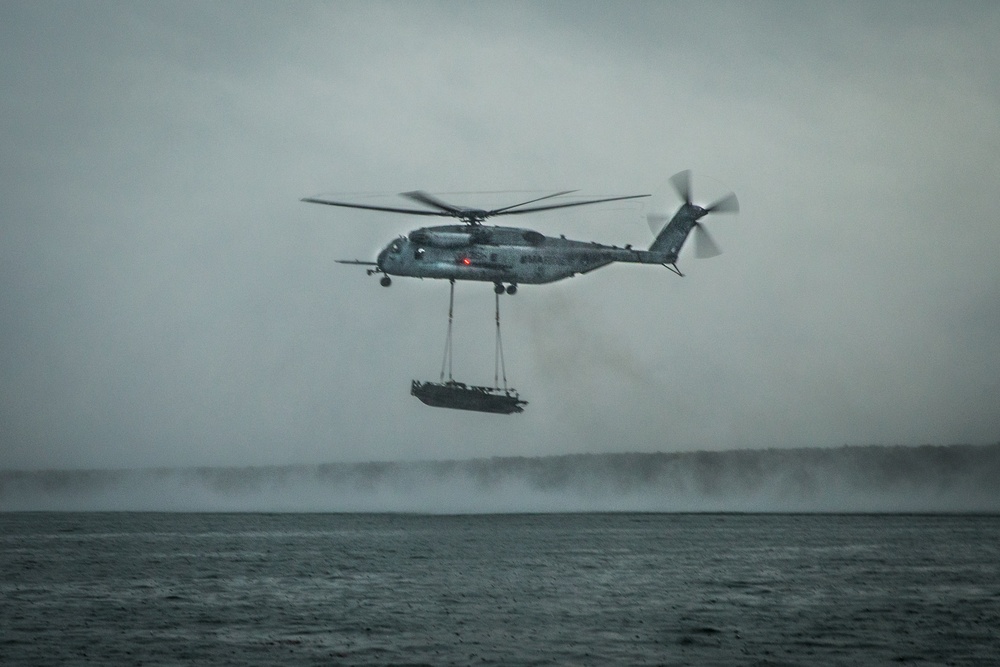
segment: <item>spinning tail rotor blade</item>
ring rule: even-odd
[[[659,234],[665,223],[669,221],[671,216],[669,214],[650,212],[652,213],[647,214],[647,223],[654,236]]]
[[[722,251],[708,232],[701,224],[697,224],[694,230],[695,236],[695,256],[699,259],[708,259],[720,255]]]
[[[705,208],[706,213],[739,213],[739,203],[735,193],[731,193],[721,198],[712,204]]]
[[[689,169],[676,174],[669,179],[677,193],[686,204],[691,204],[691,173]]]

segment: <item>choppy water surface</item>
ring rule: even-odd
[[[1000,516],[671,515],[653,514],[444,516],[286,514],[80,514],[0,513],[0,662],[4,664],[482,664],[995,664],[1000,646]]]

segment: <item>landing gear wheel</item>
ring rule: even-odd
[[[497,282],[495,285],[494,290],[497,295],[503,294],[505,290],[504,285],[503,287],[502,283]]]
[[[389,287],[391,284],[391,278],[388,276],[383,276],[380,280],[380,282],[381,286],[385,287]]]
[[[517,285],[513,283],[506,287],[506,293],[509,295],[513,295],[517,293]]]

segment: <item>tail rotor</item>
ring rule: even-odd
[[[669,181],[683,203],[681,207],[674,216],[658,212],[650,212],[647,216],[647,221],[651,229],[658,239],[668,230],[663,226],[667,221],[680,220],[686,221],[684,235],[693,228],[695,239],[695,256],[701,259],[714,257],[721,254],[721,249],[700,221],[710,213],[739,213],[739,203],[736,194],[731,192],[723,196],[707,206],[703,207],[693,203],[691,170],[685,170],[672,176]]]
[[[696,224],[694,231],[695,257],[699,259],[708,259],[722,254],[722,251],[714,239],[702,225]]]

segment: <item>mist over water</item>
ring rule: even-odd
[[[220,511],[403,512],[442,514],[540,512],[996,512],[1000,511],[1000,446],[845,447],[836,449],[752,450],[674,453],[586,454],[530,458],[518,457],[425,462],[385,462],[266,467],[63,471],[0,471],[0,511],[64,510],[73,511]]]

